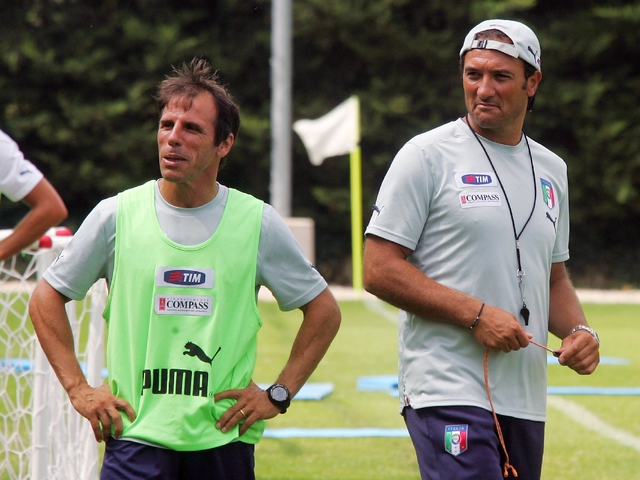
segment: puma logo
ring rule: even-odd
[[[557,231],[556,225],[557,217],[555,219],[551,217],[551,216],[547,211],[546,216],[552,223],[554,227],[554,231],[558,232]]]
[[[184,347],[187,350],[183,352],[183,355],[188,355],[193,357],[197,357],[198,359],[204,363],[207,363],[211,365],[213,361],[222,348],[220,346],[212,358],[209,358],[202,349],[202,348],[195,344],[191,342],[187,342]]]
[[[540,64],[540,60],[538,58],[538,53],[533,51],[532,47],[530,46],[527,47],[527,48],[529,52],[531,52],[534,57],[534,59],[536,62],[536,63]]]

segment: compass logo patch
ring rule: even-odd
[[[498,207],[502,206],[501,197],[499,192],[488,192],[484,193],[463,194],[459,195],[460,206],[464,209],[478,207]]]
[[[201,316],[211,316],[213,299],[211,296],[172,295],[155,295],[154,300],[154,310],[157,315],[178,315]]]
[[[449,425],[445,427],[445,451],[454,456],[457,456],[467,450],[468,429],[468,425]]]
[[[549,209],[553,209],[555,205],[555,196],[553,186],[550,181],[540,178],[543,198],[544,203],[546,204]]]

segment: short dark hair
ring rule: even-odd
[[[240,125],[239,107],[235,103],[227,88],[221,84],[217,72],[212,71],[210,64],[205,59],[195,58],[188,62],[184,62],[178,67],[173,66],[174,76],[168,76],[159,84],[156,97],[157,105],[161,114],[166,106],[174,99],[180,99],[186,101],[190,104],[195,97],[204,92],[210,93],[213,97],[217,110],[217,116],[214,123],[215,131],[214,145],[218,145],[232,134],[237,137]]]

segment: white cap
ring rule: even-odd
[[[519,22],[509,20],[495,19],[482,21],[467,34],[460,52],[460,59],[466,51],[474,49],[490,49],[497,50],[516,58],[521,58],[541,72],[541,51],[539,42],[534,32],[527,26]],[[513,45],[498,41],[492,40],[476,40],[475,38],[478,33],[491,29],[499,30],[509,37],[512,41]]]

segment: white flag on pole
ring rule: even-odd
[[[323,116],[314,120],[298,120],[293,125],[293,129],[300,137],[308,153],[312,165],[320,165],[326,158],[350,153],[356,150],[359,140],[359,102],[358,97],[352,96]]]

